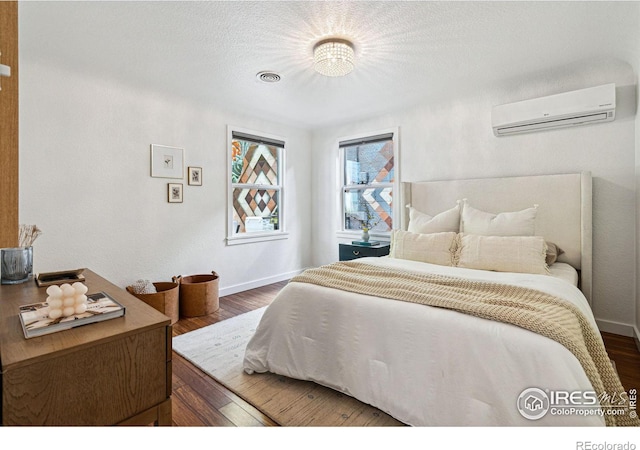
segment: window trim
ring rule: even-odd
[[[394,158],[394,181],[391,185],[394,193],[394,200],[392,204],[392,212],[393,228],[398,228],[401,219],[400,196],[400,140],[399,127],[394,127],[366,133],[360,133],[339,138],[336,143],[334,148],[338,149],[337,162],[338,166],[337,175],[337,193],[338,197],[337,208],[337,216],[338,218],[336,236],[343,239],[353,239],[361,236],[361,231],[357,230],[344,230],[344,188],[349,187],[349,185],[344,184],[345,179],[345,152],[340,145],[341,142],[351,142],[356,143],[360,140],[366,140],[370,138],[377,138],[385,135],[392,134]],[[370,237],[386,240],[390,239],[391,232],[370,231]],[[355,188],[360,185],[354,185]]]
[[[285,184],[286,138],[267,133],[235,126],[227,125],[227,144],[226,148],[227,156],[227,220],[226,241],[227,245],[234,245],[288,239],[289,235],[286,229],[286,201]],[[232,183],[232,171],[231,150],[234,132],[247,136],[259,138],[264,138],[267,144],[284,143],[278,155],[278,166],[279,182],[278,186],[279,198],[278,206],[280,210],[278,220],[279,226],[279,230],[237,234],[233,234],[233,188],[239,184]],[[268,188],[267,186],[261,185],[252,185],[258,188]],[[248,186],[252,184],[245,183],[238,183]]]

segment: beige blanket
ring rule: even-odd
[[[489,282],[387,269],[355,261],[336,263],[309,270],[293,278],[291,282],[304,282],[357,293],[445,308],[487,319],[513,324],[557,341],[574,354],[581,364],[600,400],[601,408],[605,409],[605,418],[607,426],[639,426],[640,422],[634,412],[626,411],[624,415],[607,415],[606,410],[619,404],[612,405],[609,399],[618,399],[626,395],[618,376],[613,367],[598,332],[594,330],[582,313],[572,304],[545,293],[522,287]]]

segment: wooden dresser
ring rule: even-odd
[[[19,285],[0,285],[0,374],[1,388],[0,417],[3,425],[166,425],[171,425],[171,378],[172,332],[169,318],[93,272],[85,269],[86,285],[91,293],[104,291],[126,307],[125,316],[29,339],[24,338],[18,315],[18,305],[45,301],[47,296],[45,288],[38,288],[33,280]]]

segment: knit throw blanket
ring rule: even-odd
[[[598,332],[594,330],[583,314],[573,305],[556,297],[530,288],[431,274],[425,274],[379,267],[356,261],[334,263],[306,271],[293,278],[291,282],[303,282],[363,294],[445,308],[487,319],[513,324],[557,341],[573,353],[581,364],[600,400],[607,426],[640,426],[636,413],[627,409],[624,415],[607,415],[606,410],[613,406],[627,408],[629,403],[612,405],[610,399],[626,398],[626,394],[618,376],[613,367]]]

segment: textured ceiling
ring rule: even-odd
[[[409,2],[241,1],[169,2],[133,1],[20,2],[20,58],[39,59],[84,72],[119,78],[132,84],[213,103],[231,109],[310,129],[368,117],[426,102],[459,96],[576,62],[606,57],[631,62],[636,61],[640,5],[635,2]],[[311,49],[316,42],[331,35],[350,39],[356,46],[356,69],[344,78],[328,78],[313,72]],[[274,85],[257,81],[256,74],[263,69],[279,73],[283,79]]]

